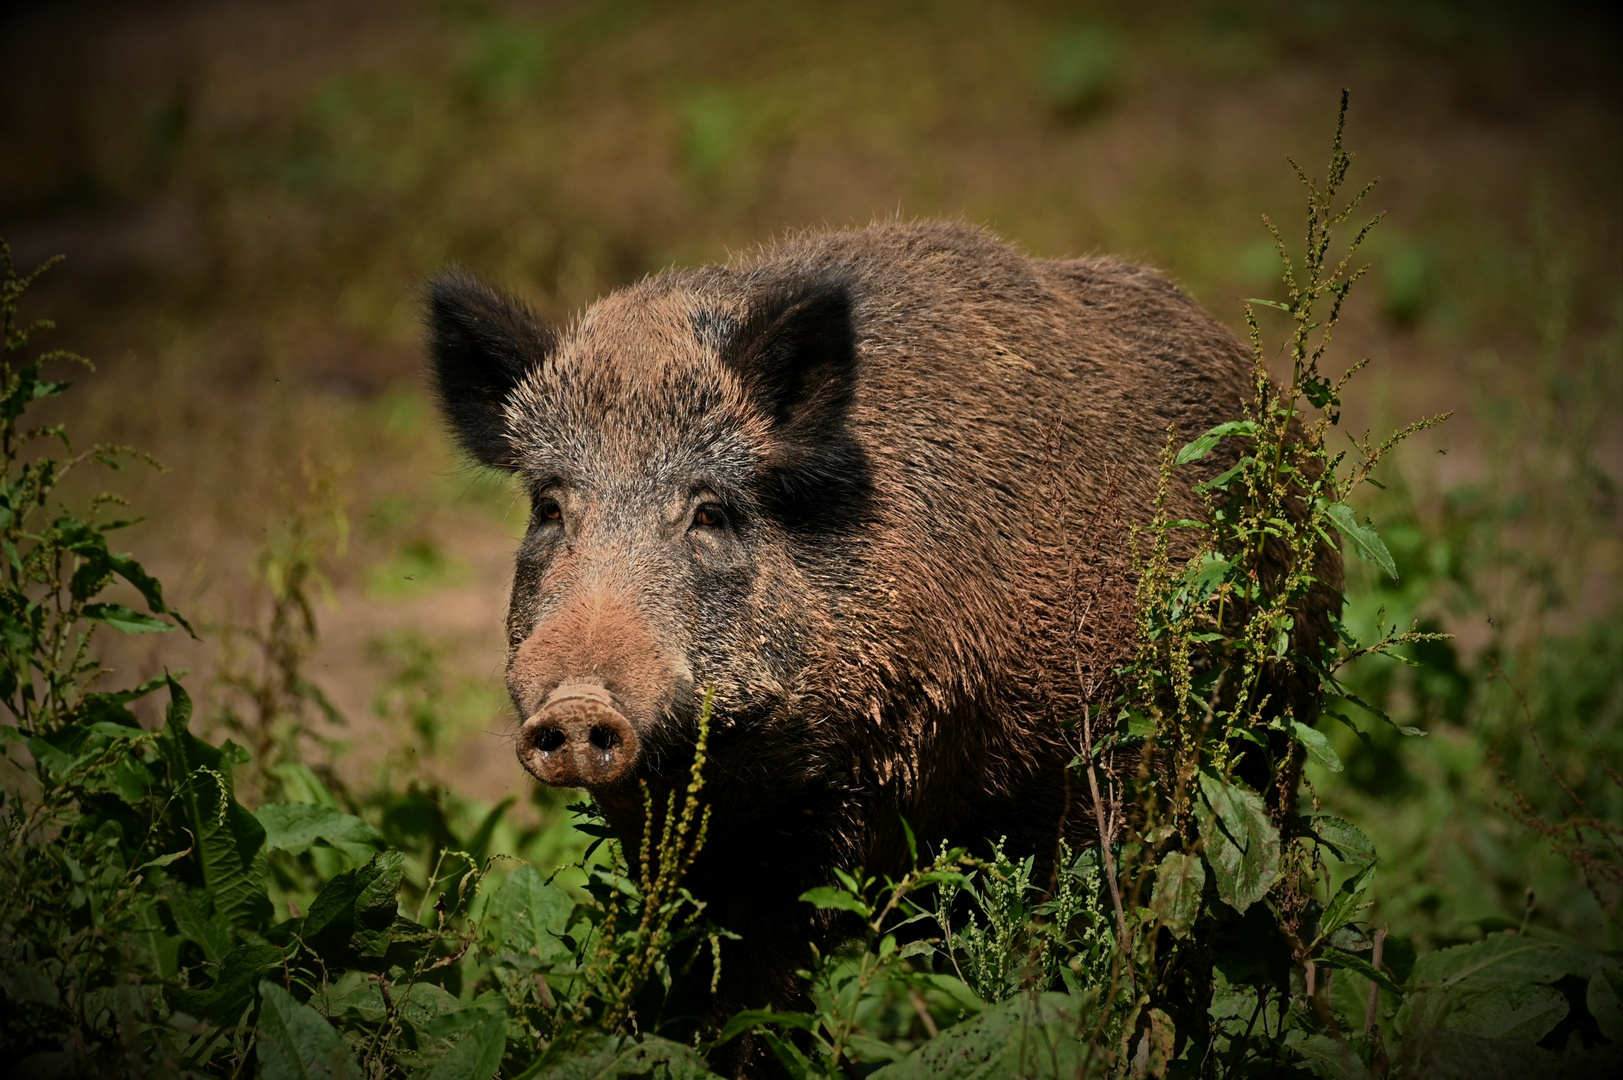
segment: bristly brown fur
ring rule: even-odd
[[[1066,722],[1111,712],[1114,670],[1133,653],[1131,527],[1149,521],[1168,432],[1182,442],[1237,414],[1253,392],[1249,350],[1158,273],[1109,259],[1033,260],[983,230],[957,223],[893,224],[852,231],[803,233],[722,266],[666,273],[603,298],[561,334],[460,276],[433,286],[431,304],[437,384],[461,444],[485,462],[514,470],[558,519],[538,514],[519,552],[510,616],[510,691],[524,716],[563,678],[595,677],[613,693],[647,749],[641,775],[657,786],[679,776],[704,688],[717,690],[708,776],[716,823],[691,879],[718,922],[744,936],[723,961],[726,1005],[791,1004],[808,943],[832,932],[798,896],[844,866],[896,872],[907,858],[900,818],[923,840],[1009,838],[1009,848],[1052,853],[1058,830],[1086,838],[1095,820],[1066,774]],[[1186,486],[1231,463],[1232,452],[1178,473],[1170,515],[1200,518],[1203,503]],[[640,799],[619,788],[595,793],[614,827],[630,836],[640,827]],[[726,514],[723,528],[688,526],[701,503]]]

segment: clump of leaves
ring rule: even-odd
[[[52,262],[23,277],[18,274],[8,245],[0,240],[0,335],[0,458],[5,465],[4,487],[0,489],[0,542],[7,556],[0,574],[5,662],[0,671],[0,697],[23,728],[34,733],[52,732],[78,713],[99,669],[89,647],[95,630],[103,625],[124,633],[164,632],[187,624],[165,604],[161,585],[130,556],[109,549],[108,535],[135,522],[105,516],[122,501],[110,493],[93,497],[80,512],[59,503],[57,489],[68,476],[93,462],[116,470],[128,459],[157,464],[126,447],[96,445],[75,453],[63,423],[33,425],[30,412],[39,402],[63,395],[72,383],[46,377],[46,368],[68,364],[90,367],[88,360],[60,349],[28,356],[32,337],[54,327],[49,321],[21,322],[17,306],[22,294]],[[146,615],[102,595],[117,579],[136,590],[150,612]],[[58,457],[40,447],[59,446]]]
[[[62,424],[39,424],[30,412],[39,402],[61,396],[71,385],[46,373],[67,363],[89,367],[83,358],[58,350],[32,352],[32,339],[52,324],[21,321],[18,304],[26,288],[49,266],[19,276],[9,248],[0,240],[0,460],[5,470],[0,495],[0,699],[10,716],[0,726],[4,757],[3,847],[0,851],[0,987],[9,1003],[0,1022],[0,1042],[11,1055],[38,1053],[139,1058],[148,1047],[120,1018],[144,1015],[154,1007],[151,982],[124,978],[131,970],[159,970],[165,958],[146,952],[152,913],[142,887],[152,872],[177,856],[154,836],[149,821],[122,812],[121,805],[146,802],[153,773],[176,765],[163,758],[157,735],[139,728],[129,705],[164,684],[161,678],[120,692],[91,689],[103,672],[90,649],[98,629],[138,635],[189,626],[167,604],[160,584],[133,558],[110,547],[109,535],[132,522],[107,516],[120,500],[101,494],[79,510],[62,503],[58,489],[68,476],[93,463],[115,468],[142,457],[125,448],[101,446],[75,451]],[[177,793],[206,788],[218,795],[225,778],[201,763],[176,777]],[[119,601],[120,587],[141,598],[144,614]]]
[[[1226,440],[1239,447],[1232,466],[1196,487],[1209,500],[1206,522],[1169,521],[1163,511],[1151,527],[1139,585],[1140,653],[1129,669],[1120,727],[1100,740],[1104,746],[1146,732],[1139,778],[1112,777],[1116,792],[1143,811],[1143,824],[1126,894],[1150,893],[1150,905],[1131,946],[1140,972],[1139,1007],[1123,1021],[1124,1047],[1155,1053],[1157,1017],[1174,1032],[1163,1056],[1204,1040],[1218,1053],[1243,1056],[1250,1029],[1212,1041],[1190,1028],[1209,1012],[1211,967],[1251,966],[1242,983],[1255,989],[1259,1010],[1270,993],[1312,1014],[1325,1010],[1312,985],[1317,965],[1371,968],[1351,953],[1371,946],[1351,925],[1373,872],[1372,858],[1336,896],[1318,899],[1327,856],[1370,849],[1346,824],[1298,816],[1296,795],[1305,754],[1334,770],[1341,766],[1318,724],[1331,718],[1358,728],[1337,701],[1355,701],[1336,675],[1349,661],[1436,636],[1390,626],[1374,641],[1358,642],[1338,621],[1340,583],[1326,554],[1341,540],[1359,556],[1395,574],[1385,543],[1349,502],[1385,455],[1404,438],[1445,418],[1427,418],[1381,440],[1353,436],[1351,453],[1332,449],[1327,437],[1339,424],[1342,392],[1363,361],[1332,378],[1320,370],[1344,303],[1367,269],[1353,260],[1378,217],[1363,223],[1341,255],[1332,254],[1333,237],[1375,185],[1373,181],[1338,205],[1352,162],[1343,144],[1346,95],[1322,184],[1295,167],[1308,199],[1304,252],[1294,258],[1275,225],[1265,219],[1280,256],[1287,300],[1247,302],[1256,391],[1242,418],[1218,426],[1165,459],[1163,493],[1175,468],[1203,459]],[[1291,362],[1288,382],[1272,381],[1257,306],[1280,309],[1292,320],[1282,350]],[[1194,556],[1177,566],[1170,557],[1173,533],[1194,534]],[[1292,972],[1305,979],[1302,991],[1289,986]]]
[[[634,867],[629,864],[619,844],[588,804],[574,807],[588,819],[577,827],[597,837],[577,866],[586,877],[586,896],[570,896],[530,865],[520,865],[497,892],[488,911],[495,917],[490,970],[509,1011],[527,1032],[535,1070],[557,1067],[576,1056],[627,1053],[644,1063],[672,1055],[691,1066],[700,1059],[689,1050],[656,1036],[663,1029],[691,1035],[704,991],[689,984],[708,954],[711,991],[720,973],[720,942],[725,933],[702,920],[705,905],[685,888],[682,881],[704,844],[711,810],[700,799],[712,700],[708,694],[699,717],[696,751],[685,790],[670,792],[660,807],[644,783],[645,821]],[[593,861],[600,850],[609,858]]]
[[[188,627],[136,560],[109,547],[108,535],[128,522],[104,518],[117,499],[103,495],[76,513],[55,499],[62,477],[92,461],[115,465],[132,452],[100,446],[75,454],[62,425],[27,426],[28,408],[69,388],[41,374],[48,364],[79,359],[59,352],[24,358],[30,336],[48,327],[18,322],[17,303],[27,285],[0,244],[5,272],[0,308],[5,348],[0,360],[0,549],[1,698],[10,714],[0,733],[5,752],[0,827],[0,1049],[23,1075],[344,1077],[554,1075],[589,1064],[595,1075],[702,1075],[703,1061],[689,1048],[651,1036],[661,1019],[649,1006],[651,984],[671,990],[673,966],[686,945],[716,941],[680,880],[704,841],[701,751],[679,810],[672,796],[656,841],[644,845],[634,880],[620,858],[586,865],[587,893],[565,892],[528,864],[515,865],[492,891],[485,884],[502,860],[486,853],[505,803],[464,834],[433,792],[380,793],[360,799],[330,787],[300,759],[300,742],[281,736],[288,711],[325,704],[302,672],[316,635],[309,599],[320,573],[304,542],[263,564],[273,599],[267,624],[248,635],[261,652],[262,672],[220,685],[248,710],[221,714],[261,757],[229,741],[217,747],[191,733],[192,698],[168,675],[122,691],[94,689],[103,673],[90,646],[99,628],[139,634]],[[130,706],[163,688],[170,697],[160,728],[144,728]],[[249,764],[257,810],[238,800],[236,772]],[[113,587],[128,587],[146,603],[146,614],[120,603]]]
[[[934,973],[927,958],[957,939],[945,925],[945,938],[906,940],[908,929],[937,919],[940,890],[974,890],[975,863],[963,848],[944,848],[939,855],[897,880],[837,870],[838,884],[809,890],[801,899],[823,909],[845,912],[861,921],[861,939],[828,957],[815,951],[813,968],[800,973],[807,980],[813,1011],[747,1010],[736,1015],[723,1027],[715,1046],[751,1031],[757,1034],[792,1075],[838,1077],[853,1064],[903,1060],[908,1049],[938,1035],[938,1015],[957,1019],[979,1012],[985,1004],[960,974],[955,977]],[[1023,898],[1029,891],[1029,878],[999,881]],[[997,925],[1024,936],[1031,928],[1023,916],[1016,924],[1006,920]],[[1010,914],[1007,896],[1000,892],[991,905],[1002,916]],[[919,861],[916,843],[909,828],[906,833],[914,863]],[[1001,859],[1004,868],[1018,875],[1020,868]]]

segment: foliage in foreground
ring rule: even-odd
[[[1142,536],[1141,647],[1111,715],[1079,718],[1075,770],[1094,795],[1101,843],[1080,853],[1062,848],[1051,875],[1030,858],[941,847],[897,882],[852,869],[805,901],[850,913],[865,929],[853,944],[813,963],[805,1012],[740,1014],[716,1029],[702,1013],[720,935],[680,880],[706,832],[700,748],[683,800],[651,806],[636,875],[597,822],[579,826],[596,838],[568,877],[494,850],[504,806],[466,822],[431,791],[354,794],[303,763],[285,716],[319,701],[297,670],[309,647],[308,561],[278,562],[275,610],[262,641],[270,673],[235,684],[258,712],[224,715],[253,751],[193,734],[191,700],[176,676],[119,691],[97,690],[92,634],[189,630],[150,574],[108,546],[110,499],[70,513],[53,491],[67,469],[121,460],[112,448],[29,457],[65,432],[25,426],[30,405],[67,389],[40,374],[57,353],[24,359],[33,328],[16,322],[21,280],[6,261],[0,448],[7,462],[0,514],[3,566],[5,837],[0,859],[0,1045],[24,1075],[558,1077],[707,1075],[707,1056],[740,1037],[761,1041],[793,1076],[1254,1076],[1296,1071],[1343,1077],[1545,1070],[1607,1060],[1623,1036],[1623,968],[1615,958],[1522,927],[1419,955],[1364,917],[1380,859],[1357,826],[1297,801],[1304,754],[1328,770],[1343,764],[1323,721],[1345,724],[1364,746],[1409,737],[1345,671],[1375,653],[1411,658],[1442,639],[1379,617],[1367,641],[1341,623],[1323,644],[1300,621],[1317,581],[1313,553],[1338,539],[1387,576],[1398,568],[1382,537],[1347,504],[1397,438],[1329,449],[1347,376],[1329,380],[1318,367],[1358,267],[1331,254],[1331,234],[1358,205],[1333,206],[1350,164],[1338,134],[1323,188],[1307,180],[1310,231],[1299,261],[1285,254],[1287,316],[1291,380],[1279,389],[1266,378],[1262,327],[1248,309],[1257,361],[1256,400],[1244,416],[1167,455],[1166,475],[1234,439],[1238,463],[1208,484],[1207,522],[1156,521]],[[150,694],[168,696],[161,727],[142,727],[134,712]],[[1198,555],[1184,563],[1168,556],[1177,531],[1193,536]],[[1261,573],[1263,545],[1286,565],[1280,576]],[[1306,687],[1288,701],[1270,700],[1263,686]]]

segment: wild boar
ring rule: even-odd
[[[723,957],[724,1004],[787,1006],[798,995],[794,973],[830,924],[798,897],[842,868],[899,871],[907,857],[901,818],[922,838],[1009,839],[1010,848],[1053,852],[1058,835],[1087,836],[1094,821],[1066,766],[1076,751],[1065,724],[1116,695],[1110,672],[1133,650],[1131,527],[1151,518],[1163,449],[1235,416],[1253,391],[1250,351],[1157,272],[1106,258],[1035,260],[979,228],[953,223],[889,223],[858,230],[804,232],[723,265],[664,272],[598,300],[567,328],[551,328],[519,302],[456,271],[431,283],[427,311],[434,384],[456,440],[478,462],[514,473],[532,500],[508,611],[508,687],[519,714],[518,759],[542,782],[590,790],[616,832],[635,837],[643,821],[639,778],[664,791],[685,779],[704,693],[716,694],[707,773],[715,824],[690,881],[719,923],[743,936]],[[1202,517],[1205,507],[1180,469],[1168,506],[1173,517]]]

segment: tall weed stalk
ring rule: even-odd
[[[1162,505],[1145,535],[1139,590],[1140,655],[1128,668],[1119,725],[1099,742],[1106,745],[1144,735],[1139,776],[1123,785],[1123,798],[1142,815],[1123,892],[1147,903],[1127,949],[1141,977],[1132,1009],[1122,1017],[1122,1053],[1139,1062],[1183,1052],[1210,1015],[1213,974],[1241,959],[1214,945],[1249,922],[1269,929],[1243,946],[1258,971],[1243,983],[1260,1006],[1273,994],[1281,1006],[1324,1015],[1322,968],[1370,966],[1357,955],[1373,946],[1353,924],[1373,874],[1373,857],[1351,880],[1352,892],[1328,897],[1325,861],[1373,856],[1349,824],[1298,813],[1302,761],[1309,756],[1333,769],[1341,767],[1321,724],[1337,721],[1359,731],[1358,713],[1392,724],[1390,716],[1358,700],[1338,677],[1348,662],[1437,637],[1417,629],[1384,625],[1372,640],[1357,640],[1339,619],[1341,578],[1331,554],[1339,546],[1394,576],[1397,572],[1383,540],[1351,503],[1385,456],[1404,439],[1446,418],[1427,417],[1383,438],[1349,434],[1347,450],[1332,446],[1345,389],[1365,361],[1328,375],[1323,368],[1344,303],[1369,267],[1355,260],[1378,215],[1354,224],[1352,238],[1337,250],[1337,234],[1355,215],[1376,181],[1345,195],[1352,157],[1343,145],[1347,100],[1344,93],[1326,174],[1318,181],[1291,162],[1307,200],[1304,246],[1294,255],[1273,221],[1264,219],[1280,258],[1285,299],[1246,301],[1256,392],[1242,415],[1177,450],[1169,443],[1163,469],[1163,498],[1176,469],[1205,457],[1226,440],[1238,446],[1232,466],[1196,487],[1209,506],[1206,522],[1170,521]],[[1288,377],[1274,382],[1259,308],[1279,310],[1291,320],[1279,353],[1290,363]],[[1208,1055],[1243,1057],[1253,1033],[1220,1030],[1209,1040]],[[1194,555],[1180,565],[1169,557],[1173,533],[1195,534]]]

